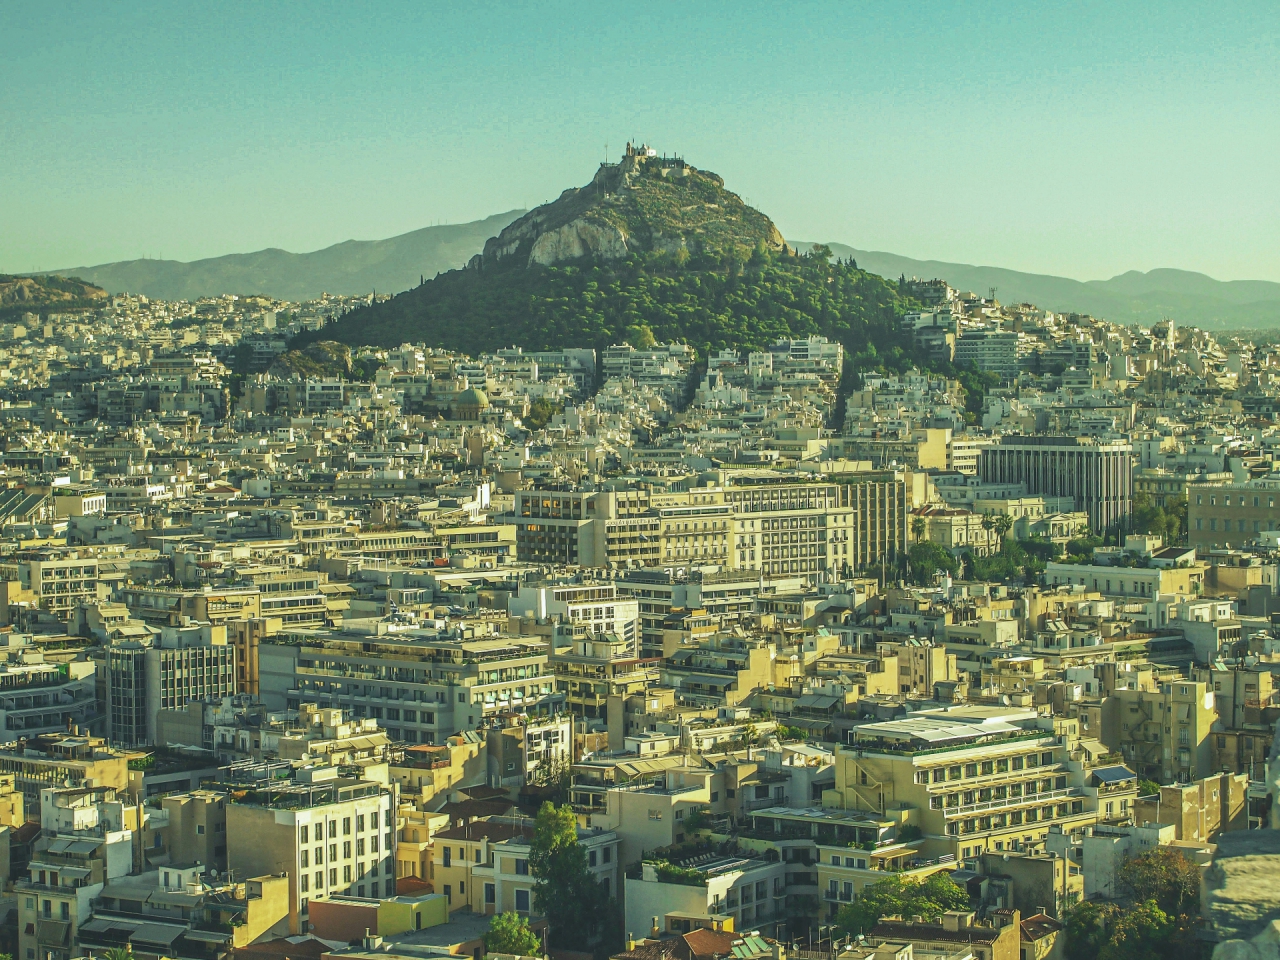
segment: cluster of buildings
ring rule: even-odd
[[[989,375],[985,396],[932,372],[852,373],[841,346],[816,336],[700,359],[683,343],[463,356],[415,345],[358,351],[342,371],[290,360],[287,338],[353,306],[337,297],[300,305],[237,297],[174,305],[121,296],[94,315],[37,317],[6,329],[0,353],[0,831],[2,951],[20,960],[64,960],[127,945],[137,955],[203,960],[475,954],[493,915],[513,911],[538,924],[530,862],[534,814],[545,799],[571,806],[589,870],[622,908],[626,958],[779,959],[792,940],[820,938],[869,884],[944,874],[969,894],[970,910],[883,921],[844,953],[1014,960],[1060,955],[1064,913],[1085,899],[1114,899],[1123,862],[1162,845],[1207,865],[1221,836],[1271,826],[1270,758],[1280,669],[1277,352],[1162,323],[1148,331],[958,293],[942,281],[902,280],[926,309],[902,325],[931,354]],[[977,575],[1017,542],[1046,560],[990,580]]]

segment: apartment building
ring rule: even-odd
[[[342,708],[350,717],[378,719],[391,738],[412,743],[441,744],[456,732],[475,730],[485,717],[517,707],[532,715],[559,712],[565,698],[556,692],[546,643],[538,639],[492,636],[465,640],[420,630],[376,636],[327,630],[286,630],[259,647],[260,696],[271,709],[297,709],[302,702]]]
[[[516,491],[514,513],[517,558],[522,561],[612,568],[641,567],[657,564],[660,553],[660,520],[651,510],[648,490],[636,489],[618,491],[526,490]]]
[[[557,690],[564,695],[569,713],[586,721],[608,722],[608,704],[611,697],[624,697],[632,693],[642,691],[657,681],[659,674],[658,663],[638,658],[632,647],[619,637],[607,636],[574,638],[568,646],[557,646],[550,658]]]
[[[310,901],[337,895],[377,898],[395,893],[395,791],[377,782],[339,777],[335,767],[301,769],[293,782],[247,780],[232,783],[231,801],[225,809],[228,840],[228,867],[240,876],[289,875],[289,933],[296,934],[306,932]]]
[[[21,588],[33,594],[40,608],[49,612],[64,622],[68,622],[79,604],[106,598],[99,596],[99,565],[97,559],[76,553],[64,554],[49,552],[16,561],[17,580]]]
[[[521,586],[518,593],[508,600],[508,612],[515,616],[531,617],[539,621],[557,619],[572,630],[573,635],[616,636],[634,653],[638,650],[639,607],[636,600],[620,595],[614,583],[586,583]]]
[[[532,913],[534,879],[529,868],[530,846],[533,835],[533,820],[516,817],[489,817],[437,832],[434,838],[436,848],[433,860],[434,888],[448,899],[450,912],[467,909],[482,916],[512,911],[527,917]],[[615,896],[619,893],[619,838],[611,830],[579,828],[577,841],[584,848],[589,869],[608,895]]]
[[[850,731],[850,742],[837,750],[835,788],[824,794],[824,806],[887,815],[891,810],[920,829],[927,842],[922,849],[926,856],[950,855],[964,860],[989,850],[1022,850],[1040,844],[1053,823],[1072,833],[1098,820],[1096,791],[1087,789],[1087,773],[1072,755],[1079,731],[1074,721],[1041,721],[1035,709],[965,706],[910,714],[901,719],[861,725]]]
[[[955,342],[955,363],[960,364],[972,364],[982,371],[997,373],[1005,381],[1017,376],[1019,365],[1017,350],[1019,336],[1016,332],[991,329],[966,330]]]
[[[1213,725],[1218,718],[1213,691],[1203,682],[1179,679],[1160,684],[1151,689],[1115,689],[1104,706],[1102,740],[1110,748],[1118,751],[1140,776],[1161,783],[1196,781],[1212,772],[1213,746],[1211,739]]]
[[[118,641],[108,646],[106,653],[106,711],[108,736],[120,746],[135,747],[155,744],[157,711],[182,709],[189,703],[230,696],[236,692],[235,648],[227,643],[225,625],[191,623],[177,626],[164,625],[158,634],[143,640]]]
[[[1093,532],[1103,532],[1122,522],[1130,515],[1132,506],[1132,445],[1126,442],[1103,442],[1080,436],[1003,436],[999,443],[982,449],[978,473],[985,484],[1021,484],[1027,494],[1074,498],[1076,510],[1087,512]]]
[[[683,933],[697,927],[712,927],[719,921],[726,930],[757,930],[772,937],[787,922],[785,872],[784,863],[745,856],[707,856],[674,862],[663,859],[646,860],[628,873],[625,880],[625,925],[627,930],[650,930],[655,917],[660,932]]]
[[[807,582],[804,576],[767,577],[759,570],[736,570],[680,569],[668,567],[661,569],[626,570],[614,582],[620,595],[634,598],[638,604],[641,656],[647,658],[662,657],[668,618],[673,610],[701,610],[722,628],[754,614],[758,598],[778,591],[789,592],[802,590]]]
[[[0,735],[4,740],[66,731],[73,726],[88,730],[102,725],[101,709],[96,696],[96,664],[90,661],[43,662],[42,655],[33,650],[29,656],[17,655],[16,662],[0,663]]]
[[[747,850],[765,855],[774,850],[785,868],[785,891],[792,909],[802,913],[805,898],[821,900],[820,916],[829,919],[860,894],[864,887],[887,879],[891,875],[917,881],[937,872],[956,869],[957,860],[949,855],[927,858],[919,850],[925,843],[894,816],[851,810],[838,810],[780,803],[764,799],[744,806],[743,823],[739,828],[739,844]]]
[[[489,722],[486,740],[490,786],[517,790],[527,782],[537,782],[545,774],[555,775],[559,771],[567,771],[573,759],[573,721],[568,713],[532,718],[518,714],[500,715]]]
[[[123,795],[129,787],[128,761],[131,754],[111,747],[107,740],[74,730],[69,733],[46,734],[0,746],[0,775],[12,775],[17,789],[22,793],[28,809],[35,810],[41,807],[41,790],[47,787],[79,787],[88,785],[114,789]]]
[[[126,812],[132,813],[130,806],[115,801],[115,791],[95,787],[88,789],[43,787],[38,808],[41,833],[23,877],[16,879],[14,886],[18,910],[18,944],[20,956],[65,959],[80,955],[79,930],[91,918],[93,902],[109,879],[124,876],[134,868],[133,837],[125,822]]]

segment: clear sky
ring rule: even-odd
[[[0,12],[0,268],[15,272],[150,256],[184,260],[274,246],[301,252],[350,238],[373,239],[542,202],[590,178],[607,145],[613,155],[633,136],[724,176],[728,185],[773,217],[787,238],[834,241],[916,257],[981,263],[1087,279],[1164,266],[1200,270],[1222,279],[1280,279],[1280,23],[1276,3],[1101,2],[779,2],[403,3],[67,3],[6,0]]]

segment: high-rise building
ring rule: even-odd
[[[159,634],[148,639],[117,642],[107,648],[107,736],[124,747],[155,744],[157,710],[180,709],[190,702],[226,696],[236,693],[235,648],[227,643],[225,626],[206,623],[190,623],[179,626],[163,626]]]
[[[1127,521],[1132,509],[1132,445],[1127,442],[1109,442],[1066,436],[1018,436],[1004,436],[999,443],[982,449],[979,462],[980,477],[984,483],[1024,484],[1029,495],[1074,497],[1076,509],[1089,514],[1091,528],[1098,533]]]
[[[229,869],[239,876],[286,875],[290,878],[289,905],[289,930],[296,935],[307,930],[310,901],[340,895],[377,898],[395,893],[395,790],[374,781],[338,777],[333,766],[300,770],[296,781],[269,780],[235,783],[234,798],[226,807]]]

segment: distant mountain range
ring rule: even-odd
[[[354,295],[372,292],[398,292],[417,286],[420,279],[462,266],[491,238],[526,211],[514,210],[469,223],[427,227],[389,239],[372,241],[349,240],[320,250],[299,254],[273,248],[245,254],[233,254],[190,262],[144,259],[62,269],[46,273],[81,278],[116,293],[127,292],[165,300],[189,300],[225,294],[262,295],[293,301],[315,298],[324,293]]]
[[[1201,328],[1266,327],[1280,326],[1280,283],[1261,281],[1219,281],[1200,273],[1171,269],[1158,269],[1147,272],[1130,271],[1107,280],[1084,281],[985,266],[913,259],[886,252],[861,250],[839,243],[827,243],[837,257],[854,257],[859,267],[894,280],[902,275],[944,279],[956,288],[986,295],[993,286],[1001,303],[1029,302],[1059,312],[1087,313],[1121,323],[1139,322],[1147,325],[1166,317]],[[794,243],[802,252],[812,247],[813,242]]]
[[[322,293],[359,294],[375,290],[396,293],[417,286],[419,279],[460,267],[490,244],[487,258],[518,250],[529,257],[526,224],[552,236],[542,242],[551,255],[594,251],[611,221],[584,225],[572,199],[565,197],[557,204],[580,219],[565,218],[566,224],[543,222],[543,215],[514,210],[469,223],[429,227],[384,240],[343,242],[314,252],[298,254],[276,249],[210,258],[187,263],[164,260],[134,260],[46,272],[81,279],[114,292],[133,292],[161,299],[192,299],[225,293],[260,294],[291,300],[311,299]],[[1200,273],[1170,269],[1125,273],[1107,280],[1083,281],[986,266],[916,259],[829,242],[838,257],[853,257],[861,268],[894,280],[901,275],[944,278],[954,287],[985,294],[994,286],[1002,303],[1027,301],[1055,311],[1087,313],[1119,322],[1152,323],[1163,318],[1207,328],[1280,327],[1280,283],[1264,281],[1219,281]],[[637,237],[619,213],[600,207],[607,217],[617,219],[629,243],[642,238],[647,247],[677,246],[683,233],[724,227],[725,223],[686,224],[692,205],[665,214],[663,237]],[[699,205],[694,213],[715,210],[715,204]],[[792,242],[802,252],[813,242]],[[759,229],[771,230],[766,217]],[[587,189],[572,192],[585,199]]]

